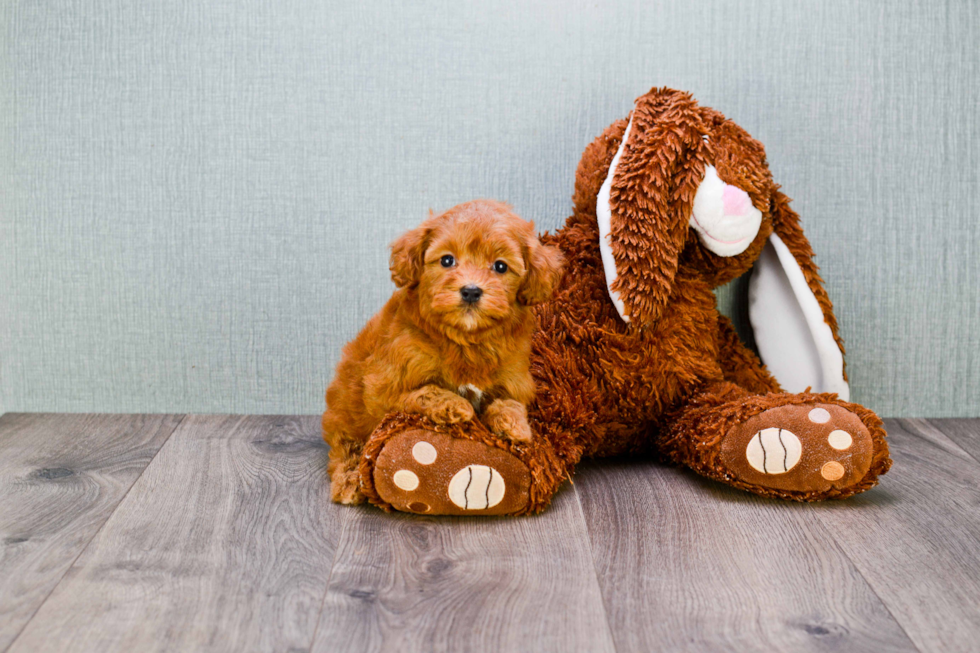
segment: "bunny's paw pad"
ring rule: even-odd
[[[373,472],[376,491],[381,498],[398,511],[435,515],[498,515],[518,513],[529,502],[530,473],[525,464],[508,452],[477,441],[458,438],[428,430],[414,429],[397,435],[385,444],[379,455]]]
[[[720,461],[734,477],[744,482],[781,491],[815,493],[844,489],[859,482],[869,470],[872,461],[873,445],[869,431],[857,415],[840,406],[820,403],[779,406],[762,412],[729,430],[722,443]]]

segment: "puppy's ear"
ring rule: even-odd
[[[518,292],[518,299],[522,304],[529,306],[541,303],[549,300],[561,278],[564,264],[564,258],[560,250],[556,247],[542,245],[534,234],[534,228],[532,223],[525,238],[524,259],[527,272],[522,285]]]
[[[391,252],[389,266],[392,280],[398,288],[413,287],[418,284],[424,265],[424,256],[430,242],[435,220],[430,211],[430,217],[417,228],[404,234],[391,244]]]

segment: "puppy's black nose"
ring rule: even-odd
[[[463,301],[469,304],[473,304],[478,302],[483,292],[480,287],[471,284],[463,287],[460,291]]]

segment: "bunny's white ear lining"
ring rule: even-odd
[[[620,317],[626,322],[630,322],[630,317],[625,311],[624,303],[612,286],[618,275],[611,245],[611,223],[612,211],[610,202],[611,190],[616,170],[625,148],[631,131],[633,117],[631,116],[618,149],[610,165],[609,170],[597,196],[596,214],[599,232],[599,239],[600,251],[609,295]]]
[[[760,356],[770,372],[787,392],[801,392],[810,386],[816,392],[835,392],[846,402],[849,398],[849,387],[843,376],[843,355],[835,340],[821,308],[793,254],[776,234],[772,234],[754,268],[749,283],[749,319]]]

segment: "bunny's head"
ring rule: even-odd
[[[577,175],[575,202],[580,210],[593,203],[600,233],[600,246],[609,294],[622,319],[640,327],[655,323],[673,292],[678,275],[698,278],[716,288],[756,266],[750,290],[750,316],[763,359],[787,390],[806,382],[818,390],[835,391],[846,397],[847,387],[843,374],[843,350],[831,304],[812,259],[812,251],[787,198],[772,179],[763,146],[740,127],[715,110],[699,106],[689,93],[657,88],[639,98],[627,120],[615,123],[585,151]],[[767,360],[766,350],[773,341],[784,364]]]

